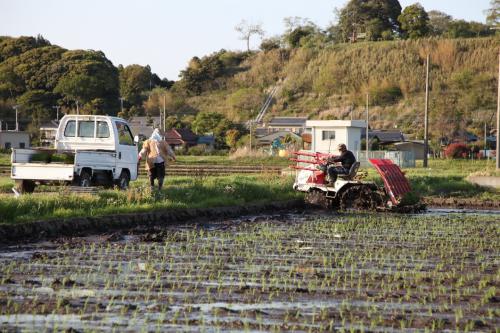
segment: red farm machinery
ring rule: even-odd
[[[387,211],[417,211],[425,208],[411,191],[409,182],[400,168],[390,160],[384,159],[370,159],[369,161],[379,173],[384,183],[382,187],[373,182],[363,180],[367,174],[357,174],[361,163],[355,162],[346,175],[339,175],[336,181],[332,185],[329,181],[326,170],[326,165],[335,155],[302,151],[293,153],[296,157],[289,159],[297,164],[290,167],[297,170],[294,189],[306,193],[306,201],[312,205],[335,209],[353,209]]]

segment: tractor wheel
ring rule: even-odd
[[[306,194],[305,199],[306,203],[310,204],[314,206],[318,206],[323,208],[330,209],[332,206],[332,201],[326,197],[326,193],[322,191],[317,190],[313,190],[307,193]]]
[[[382,196],[377,192],[371,189],[370,186],[364,185],[355,185],[347,189],[341,194],[340,201],[340,207],[344,210],[349,209],[372,210],[376,210],[376,208],[382,205],[383,201]]]

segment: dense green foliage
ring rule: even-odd
[[[401,13],[402,8],[398,0],[350,0],[344,8],[340,11],[339,26],[341,27],[344,39],[346,40],[351,36],[357,33],[365,32],[370,40],[376,40],[381,39],[384,33],[389,34],[400,32],[400,25],[398,19]]]
[[[427,13],[423,7],[418,3],[413,5],[406,7],[402,13],[398,18],[398,20],[401,24],[401,29],[403,30],[404,34],[413,39],[423,37],[427,35],[429,31],[429,18]]]

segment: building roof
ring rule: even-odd
[[[264,136],[257,139],[258,143],[262,145],[266,144],[270,144],[277,138],[283,138],[287,136],[287,135],[291,135],[293,137],[298,140],[302,140],[301,136],[298,135],[293,132],[289,131],[277,131],[279,132],[274,132]]]
[[[168,131],[167,131],[165,136],[166,140],[169,144],[181,144],[185,143],[192,144],[196,144],[198,139],[198,137],[189,129],[186,128],[182,129],[172,129]]]
[[[269,134],[269,130],[266,128],[264,127],[254,128],[253,135],[254,133],[255,137],[261,137],[266,135]]]
[[[275,117],[271,119],[267,125],[271,127],[303,127],[308,119],[305,117]]]
[[[131,125],[130,127],[134,135],[142,135],[149,138],[153,132],[153,130],[154,130],[152,126],[151,126]]]
[[[159,126],[160,122],[160,117],[158,116],[153,117],[141,116],[135,116],[137,117],[133,117],[127,122],[132,126],[147,126],[151,127]],[[148,120],[152,121],[152,125],[148,125]]]
[[[393,130],[370,130],[368,134],[370,139],[371,140],[375,138],[377,138],[380,142],[381,143],[390,143],[401,142],[405,141],[404,135],[401,131]],[[362,130],[361,139],[366,138],[366,132]]]
[[[342,128],[351,127],[362,128],[366,128],[366,121],[362,120],[307,120],[305,126],[308,127],[312,127],[335,128]]]
[[[40,130],[57,130],[58,128],[58,122],[54,120],[52,120],[52,121],[44,123],[40,126]]]

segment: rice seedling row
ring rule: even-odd
[[[136,229],[126,233],[83,238],[62,239],[54,242],[3,249],[0,253],[0,328],[8,332],[25,331],[48,332],[71,329],[82,332],[237,331],[294,331],[311,332],[339,330],[397,332],[411,330],[443,331],[451,330],[491,332],[500,327],[499,291],[500,279],[500,220],[498,215],[482,215],[406,216],[359,214],[326,215],[322,213],[264,216],[158,229]]]

